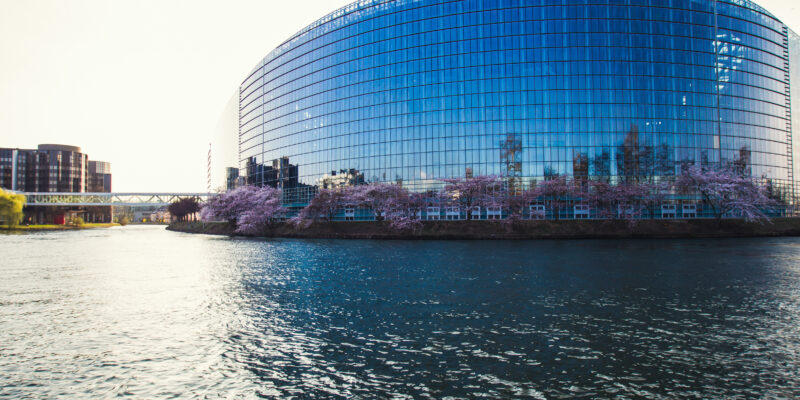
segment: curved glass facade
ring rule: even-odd
[[[310,25],[267,56],[240,85],[240,163],[249,183],[282,187],[332,186],[374,181],[401,182],[419,189],[438,183],[439,178],[496,174],[523,185],[553,173],[616,181],[653,181],[678,174],[685,165],[733,162],[752,175],[783,183],[792,182],[789,28],[755,4],[740,0],[417,0],[367,0],[347,6]]]

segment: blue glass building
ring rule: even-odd
[[[800,41],[780,20],[749,0],[364,0],[335,11],[302,30],[264,58],[241,84],[239,95],[239,153],[242,171],[250,183],[287,189],[335,186],[377,181],[399,182],[417,189],[439,184],[441,178],[496,174],[522,186],[554,174],[619,181],[654,182],[677,174],[689,164],[733,163],[749,173],[790,189],[798,170],[792,145],[793,129],[799,135]]]

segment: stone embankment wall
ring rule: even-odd
[[[276,224],[266,228],[260,236],[267,237],[364,239],[575,239],[598,238],[684,238],[786,236],[800,236],[800,218],[778,218],[769,223],[750,223],[740,220],[727,219],[719,221],[711,219],[679,220],[640,220],[633,223],[609,220],[529,221],[424,221],[418,231],[395,231],[384,222],[369,221],[359,222],[318,222],[304,228],[285,223]],[[235,235],[235,226],[225,223],[179,222],[170,225],[167,229],[180,232],[225,235]]]

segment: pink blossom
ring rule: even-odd
[[[208,200],[200,212],[201,217],[204,221],[219,220],[228,221],[237,225],[237,232],[251,234],[256,233],[271,221],[284,215],[286,210],[281,206],[282,194],[280,190],[270,187],[244,186],[222,194]]]
[[[488,175],[469,178],[445,179],[441,181],[448,183],[444,190],[451,203],[464,207],[467,211],[467,219],[471,219],[471,214],[473,207],[501,206],[505,197],[501,179],[495,175]]]
[[[308,223],[321,219],[328,221],[332,219],[336,210],[343,205],[343,194],[340,190],[332,189],[319,189],[315,197],[310,201],[308,205],[301,210],[298,215],[290,220],[296,224]]]
[[[683,171],[675,183],[675,187],[687,194],[699,194],[705,203],[711,207],[716,218],[720,219],[725,215],[737,214],[749,221],[770,221],[764,212],[775,206],[775,202],[768,197],[765,187],[757,183],[753,178],[740,174],[733,168],[725,166],[704,169],[693,165]]]
[[[566,175],[555,175],[536,185],[532,194],[538,198],[542,198],[544,202],[554,213],[557,219],[560,218],[560,210],[564,207],[571,198],[574,192],[574,188],[570,183]]]

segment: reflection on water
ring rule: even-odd
[[[139,398],[188,397],[480,397],[586,398],[605,397],[797,397],[800,393],[800,239],[451,242],[412,241],[244,240],[166,232],[159,227],[130,227],[99,230],[0,236],[0,397],[101,397],[128,395]]]

